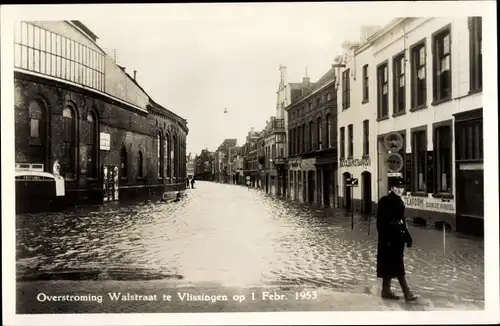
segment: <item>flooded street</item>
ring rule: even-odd
[[[259,190],[232,185],[198,182],[195,189],[188,189],[180,202],[164,203],[158,202],[126,205],[115,203],[105,206],[86,207],[63,213],[17,215],[17,277],[19,281],[62,280],[127,280],[132,281],[173,279],[187,285],[214,283],[229,287],[277,286],[296,285],[332,289],[345,292],[378,294],[380,280],[376,279],[375,267],[377,234],[374,221],[371,222],[371,235],[367,232],[368,222],[357,217],[352,231],[350,218],[339,210],[314,209],[267,196]],[[441,297],[463,302],[484,301],[484,252],[482,240],[448,233],[444,253],[442,232],[409,226],[414,242],[413,248],[406,249],[407,279],[414,291],[423,297]]]

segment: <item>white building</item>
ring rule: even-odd
[[[377,26],[362,27],[360,42],[347,42],[342,45],[346,52],[339,61],[340,65],[345,65],[338,75],[337,84],[338,135],[339,177],[339,197],[341,206],[350,210],[353,203],[354,208],[364,213],[372,213],[374,205],[377,201],[376,193],[372,190],[377,188],[377,167],[376,120],[376,94],[375,89],[376,81],[372,73],[375,61],[371,44],[367,40],[375,31],[381,28]],[[358,187],[347,186],[347,178],[358,178]]]
[[[481,231],[484,208],[483,174],[482,95],[481,18],[401,18],[393,21],[367,39],[367,43],[354,50],[350,64],[354,71],[350,73],[351,101],[350,113],[339,112],[339,127],[346,126],[346,137],[349,144],[348,124],[358,125],[353,134],[354,144],[362,143],[362,132],[356,131],[360,120],[368,119],[370,128],[370,143],[377,141],[377,159],[371,156],[371,173],[377,173],[372,184],[372,199],[377,200],[388,192],[388,172],[400,172],[408,183],[405,199],[408,217],[417,218],[434,225],[443,221],[458,230]],[[387,165],[389,153],[384,144],[386,135],[401,134],[401,149],[394,148],[400,155],[391,155],[391,171]],[[363,68],[368,63],[368,103],[362,105]],[[363,187],[354,189],[354,198],[360,200]],[[341,87],[339,94],[341,104],[344,93]],[[376,149],[370,144],[369,154]],[[354,148],[354,156],[362,153]],[[397,159],[402,157],[402,169]]]

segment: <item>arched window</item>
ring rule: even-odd
[[[169,181],[171,181],[172,173],[171,168],[172,170],[171,157],[172,159],[171,150],[172,152],[171,146],[170,135],[167,133],[165,137],[165,152],[167,153],[166,158],[166,175],[168,179],[169,177]]]
[[[45,171],[50,171],[51,167],[47,166],[48,152],[47,154],[48,147],[47,140],[48,142],[47,127],[48,125],[46,120],[47,116],[46,113],[46,109],[40,102],[36,101],[32,101],[29,105],[30,132],[29,139],[29,145],[38,147],[35,155],[32,159],[32,162],[43,163]]]
[[[173,178],[177,178],[177,174],[178,162],[177,163],[178,157],[178,146],[177,142],[178,140],[176,135],[174,135],[172,140],[173,146],[172,154],[173,166]]]
[[[328,113],[326,116],[326,129],[327,127],[326,134],[325,147],[327,148],[331,147],[331,115]]]
[[[158,179],[163,178],[164,174],[164,155],[163,153],[164,147],[162,143],[163,141],[163,137],[161,132],[160,130],[157,134],[157,169]]]
[[[323,137],[323,130],[322,121],[321,117],[318,117],[317,122],[317,149],[320,150],[323,148],[323,143],[322,145]]]
[[[137,163],[138,169],[138,177],[140,178],[144,177],[143,170],[143,155],[142,151],[139,151],[138,154],[138,165]]]
[[[62,133],[63,139],[62,146],[61,169],[62,174],[66,180],[72,180],[76,178],[76,115],[74,109],[68,106],[62,111],[63,128]]]
[[[87,153],[87,177],[93,178],[97,178],[98,160],[98,132],[97,117],[94,111],[89,111],[87,115],[88,132]]]
[[[127,152],[125,146],[123,146],[121,150],[120,157],[120,177],[123,178],[128,178],[128,171]]]

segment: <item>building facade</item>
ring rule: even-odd
[[[292,90],[292,104],[287,107],[289,140],[288,147],[289,157],[288,161],[289,167],[290,194],[292,199],[302,202],[313,203],[324,206],[337,206],[337,154],[336,128],[337,122],[337,106],[335,82],[335,70],[333,67],[313,85],[306,77],[303,81],[304,86],[300,91],[302,95],[295,101],[293,99],[294,94]]]
[[[376,191],[372,190],[377,187],[377,148],[376,137],[377,133],[376,98],[376,89],[377,81],[373,75],[375,61],[372,47],[367,41],[372,34],[381,28],[376,26],[369,26],[361,28],[361,38],[359,42],[345,42],[343,46],[345,51],[340,58],[338,66],[338,78],[337,83],[338,91],[337,102],[338,120],[339,192],[339,206],[348,210],[354,209],[365,214],[373,214],[377,202]],[[350,178],[358,179],[358,186],[353,187],[349,186],[347,180]]]
[[[400,173],[409,183],[404,197],[409,217],[424,223],[438,226],[444,223],[459,231],[482,233],[484,213],[483,140],[482,123],[482,57],[481,52],[482,22],[480,17],[462,17],[458,18],[406,18],[396,19],[370,37],[368,50],[373,56],[373,67],[369,68],[369,78],[377,82],[372,84],[370,107],[357,106],[377,121],[375,125],[377,148],[377,160],[372,160],[371,164],[376,164],[377,186],[373,190],[376,200],[388,192],[388,173]],[[356,61],[356,69],[362,72],[363,67]],[[387,144],[393,144],[395,148],[387,148]]]
[[[215,158],[213,152],[208,151],[208,149],[203,149],[200,154],[195,156],[194,161],[194,178],[199,180],[214,181],[214,164]]]
[[[258,155],[257,150],[257,142],[260,137],[260,133],[256,131],[252,128],[248,133],[245,144],[242,151],[243,161],[243,172],[245,183],[248,181],[250,182],[249,186],[254,187],[260,187],[260,167]]]
[[[184,190],[185,166],[185,142],[188,132],[187,121],[153,101],[133,77],[126,73],[125,68],[118,66],[96,43],[97,37],[79,21],[19,22],[15,27],[15,58],[14,67],[15,89],[15,147],[17,164],[41,163],[45,172],[53,172],[56,168],[64,179],[66,194],[64,199],[65,203],[98,202],[134,197],[141,194],[162,196],[164,192]]]

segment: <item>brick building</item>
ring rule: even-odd
[[[337,113],[336,101],[335,68],[332,68],[315,83],[311,83],[308,77],[303,79],[302,87],[292,91],[292,102],[286,109],[288,116],[288,133],[289,137],[288,148],[289,156],[288,160],[289,170],[290,194],[292,199],[327,206],[337,205],[337,143],[336,139]]]
[[[45,172],[54,172],[53,167],[59,162],[61,175],[64,179],[66,191],[63,202],[67,204],[87,202],[100,202],[144,195],[162,196],[166,192],[177,191],[185,188],[185,143],[188,132],[187,121],[153,101],[137,82],[135,70],[133,78],[96,44],[97,37],[79,21],[45,21],[40,22],[20,22],[15,27],[15,63],[14,67],[15,91],[15,141],[16,163],[41,163]],[[27,206],[18,202],[18,207]]]
[[[249,176],[250,186],[253,187],[260,187],[260,165],[258,159],[257,142],[260,136],[260,133],[255,131],[254,131],[253,127],[248,133],[245,144],[242,146],[243,166],[243,174],[246,182]]]

